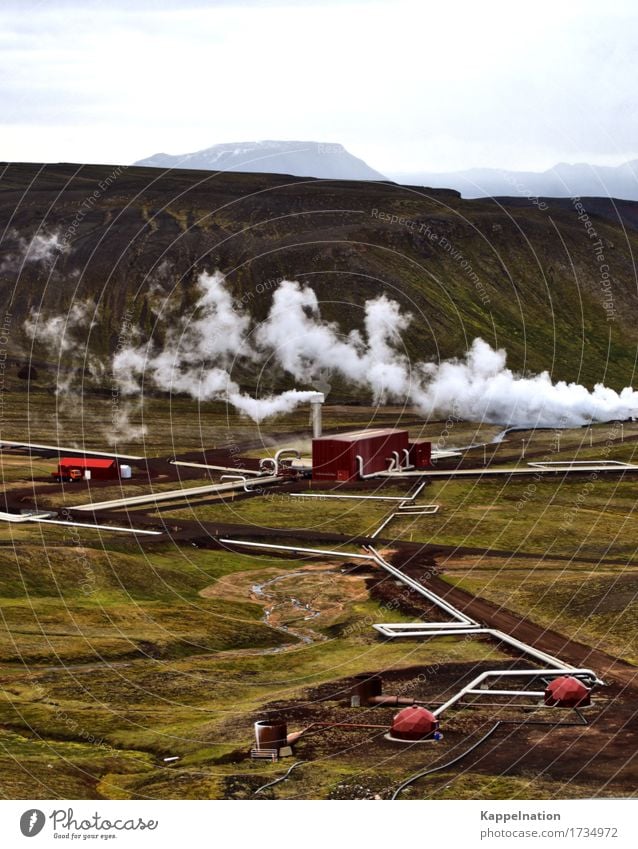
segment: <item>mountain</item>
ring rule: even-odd
[[[462,355],[475,335],[506,349],[512,369],[536,372],[548,369],[553,378],[593,384],[599,380],[617,389],[634,381],[638,334],[638,297],[634,259],[638,252],[638,203],[582,198],[584,214],[568,200],[546,200],[543,207],[523,198],[465,200],[457,192],[361,181],[328,181],[277,175],[86,165],[13,163],[0,166],[0,232],[4,233],[0,263],[0,293],[8,317],[1,319],[4,389],[24,385],[16,376],[28,360],[55,386],[54,372],[77,366],[77,352],[69,346],[53,355],[41,342],[44,329],[57,345],[67,317],[86,328],[79,335],[80,364],[99,362],[105,368],[104,387],[109,391],[109,356],[129,337],[141,345],[148,337],[161,344],[175,314],[188,314],[197,298],[197,276],[203,271],[222,270],[234,297],[258,321],[265,319],[280,279],[296,279],[313,287],[321,303],[321,315],[346,331],[363,328],[363,302],[385,292],[415,317],[400,338],[413,362]],[[24,321],[39,309],[41,331],[34,348]],[[254,375],[276,387],[281,376],[257,362]],[[99,320],[87,326],[85,304],[99,306]],[[255,386],[252,372],[239,377],[248,391]]]
[[[618,166],[599,166],[561,163],[543,172],[510,171],[497,169],[479,168],[446,173],[423,172],[405,173],[391,173],[390,178],[404,184],[454,188],[465,198],[512,196],[533,198],[548,197],[608,197],[638,201],[638,159]]]
[[[173,168],[239,172],[250,172],[288,174],[326,179],[363,180],[386,181],[386,177],[371,168],[362,160],[349,153],[341,144],[306,141],[269,141],[262,141],[219,144],[194,153],[175,155],[160,153],[138,161],[135,165],[166,169]]]

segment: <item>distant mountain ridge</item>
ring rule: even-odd
[[[206,149],[181,155],[159,153],[138,161],[134,165],[167,169],[174,168],[221,171],[289,174],[294,176],[330,179],[387,181],[387,177],[369,167],[363,160],[352,155],[340,144],[309,141],[285,141],[268,140],[262,141],[218,144]]]
[[[627,200],[638,200],[638,159],[616,166],[595,166],[584,163],[576,164],[561,163],[543,172],[508,171],[500,169],[478,168],[446,173],[424,172],[392,172],[389,177],[404,185],[420,185],[435,188],[448,188],[458,190],[464,198],[495,197],[557,197],[610,197]]]

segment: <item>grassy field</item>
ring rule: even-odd
[[[228,522],[274,528],[295,528],[323,532],[333,532],[354,535],[369,535],[376,529],[389,511],[396,508],[396,502],[307,498],[292,497],[284,492],[273,491],[261,497],[235,501],[216,501],[209,504],[184,507],[175,506],[156,515],[168,519],[196,519],[212,522]],[[407,495],[409,488],[381,487],[374,492],[368,490],[363,494],[394,495]]]
[[[560,555],[578,560],[588,558],[602,563],[608,558],[621,559],[628,564],[635,563],[638,537],[638,512],[636,508],[636,481],[632,476],[624,480],[614,477],[584,475],[564,479],[560,476],[513,479],[453,479],[433,482],[425,491],[427,501],[442,504],[441,510],[436,515],[396,519],[384,535],[446,545],[491,549],[524,554],[535,554],[541,559]]]
[[[540,560],[529,562],[525,570],[514,558],[507,560],[490,559],[486,564],[479,558],[456,558],[446,565],[446,580],[507,609],[515,611],[550,629],[569,635],[573,639],[634,663],[638,665],[638,569],[621,563],[603,562],[596,564],[574,560],[568,562]]]
[[[319,717],[349,715],[342,693],[325,694],[350,675],[370,670],[412,678],[443,664],[455,664],[466,673],[484,661],[503,661],[499,646],[480,640],[439,639],[427,642],[381,642],[371,623],[414,619],[371,598],[363,573],[342,571],[337,561],[281,559],[160,542],[146,544],[87,529],[2,524],[0,530],[0,796],[40,798],[246,798],[283,768],[247,759],[255,718],[280,711],[289,714],[292,729],[304,724],[303,710]],[[635,479],[558,476],[546,478],[438,480],[427,485],[418,502],[441,504],[439,514],[395,520],[381,538],[427,542],[453,549],[438,558],[447,580],[579,640],[638,663]],[[275,798],[363,798],[382,792],[435,755],[430,749],[409,752],[352,731],[332,729],[301,744],[298,755],[314,766],[270,793]],[[370,533],[397,506],[389,502],[297,499],[275,489],[262,497],[171,506],[156,515],[179,526],[180,519],[335,532],[353,536]],[[535,459],[634,459],[638,427],[627,423],[623,435],[603,425],[587,430],[552,431],[510,434],[496,449],[496,462],[520,462],[521,438]],[[409,792],[405,798],[545,798],[595,795],[595,786],[523,775],[494,777],[471,771],[444,775]],[[224,412],[210,409],[206,435],[185,408],[173,417],[153,398],[152,441],[127,445],[128,451],[174,453],[172,425],[180,418],[180,448],[214,445],[213,432],[224,433]],[[54,461],[0,454],[6,488],[27,488],[32,476],[45,477]],[[66,487],[66,504],[180,486],[162,480],[94,488]],[[259,455],[289,442],[287,433],[307,428],[307,413],[298,413],[274,425],[268,446],[253,425],[237,422],[244,439],[255,439]],[[438,423],[425,430],[445,448],[492,438],[498,428]],[[481,716],[471,711],[455,715],[445,740],[461,744]],[[359,427],[370,419],[370,410],[327,411],[326,422]],[[458,672],[447,679],[434,673],[427,696],[435,701],[456,684]],[[413,486],[388,481],[361,494],[406,495]],[[68,416],[64,439],[81,440],[80,423]],[[38,503],[61,507],[60,488],[52,487]],[[35,441],[61,441],[40,422]],[[389,423],[396,410],[374,412],[375,423]],[[102,445],[96,418],[89,437],[94,448]],[[51,398],[36,395],[35,402],[50,411]],[[165,766],[163,757],[179,756],[175,765]],[[204,483],[185,480],[185,488]]]
[[[46,549],[24,544],[18,551],[0,550],[0,594],[2,614],[0,645],[0,763],[14,768],[0,771],[0,794],[50,798],[223,796],[238,766],[259,777],[264,765],[242,761],[249,747],[255,713],[274,701],[303,698],[308,689],[368,669],[398,669],[445,660],[475,662],[503,657],[489,643],[440,640],[424,644],[384,644],[376,640],[370,622],[403,619],[370,600],[362,578],[343,576],[337,567],[211,551],[166,549],[140,554],[125,546],[96,548],[66,544]],[[303,625],[303,639],[286,630],[299,625],[289,608],[267,624],[264,620],[267,605],[281,604],[288,594],[283,586],[260,603],[253,584],[302,572],[293,594],[314,613]],[[325,769],[329,786],[346,766],[339,759]],[[181,757],[178,769],[162,767],[161,758],[169,755]]]

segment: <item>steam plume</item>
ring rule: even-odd
[[[598,383],[592,391],[576,383],[553,382],[547,372],[530,377],[519,376],[507,367],[505,350],[495,349],[478,337],[463,357],[439,362],[412,362],[401,347],[401,335],[413,319],[395,302],[382,295],[364,303],[364,329],[344,331],[336,324],[322,318],[316,292],[294,281],[283,280],[274,293],[267,319],[256,327],[249,313],[234,301],[221,273],[199,275],[199,296],[190,316],[177,316],[170,322],[164,344],[129,345],[119,348],[113,359],[113,376],[123,395],[139,394],[143,382],[165,391],[182,392],[200,400],[224,400],[256,421],[287,411],[308,400],[314,392],[296,389],[258,399],[244,393],[232,375],[233,370],[267,361],[276,365],[301,384],[312,385],[315,374],[336,374],[352,384],[368,390],[375,401],[413,404],[425,418],[446,416],[452,412],[462,418],[514,426],[576,426],[638,415],[638,393],[628,386],[619,393]],[[56,318],[40,326],[45,334],[54,335],[59,327]]]
[[[62,240],[58,231],[45,231],[37,233],[29,239],[21,235],[16,229],[9,231],[9,237],[16,241],[16,250],[5,254],[0,265],[0,272],[18,272],[24,264],[33,263],[39,263],[51,269],[59,255],[68,251],[69,247]]]

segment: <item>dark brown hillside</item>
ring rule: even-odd
[[[634,259],[638,246],[636,203],[623,202],[619,208],[597,199],[585,200],[603,257],[595,253],[593,240],[568,201],[547,201],[547,208],[513,199],[463,201],[455,192],[376,183],[304,179],[278,175],[159,170],[139,167],[11,164],[0,166],[0,229],[3,234],[0,280],[4,301],[12,315],[9,352],[18,361],[29,356],[30,345],[21,324],[32,308],[42,308],[46,314],[66,313],[74,301],[90,298],[100,303],[100,319],[88,337],[89,350],[103,357],[114,348],[125,309],[148,336],[153,330],[161,341],[165,312],[155,324],[150,292],[170,293],[175,310],[193,302],[196,273],[220,268],[236,294],[258,319],[267,313],[275,281],[285,276],[312,284],[322,301],[322,314],[348,329],[361,324],[361,303],[383,291],[414,313],[414,321],[403,341],[414,358],[458,356],[475,335],[507,348],[511,367],[536,371],[548,368],[554,377],[591,383],[603,379],[615,388],[633,381],[638,313]],[[37,233],[56,234],[65,248],[54,260],[21,262],[25,244]],[[47,359],[46,350],[34,351],[37,363]]]

